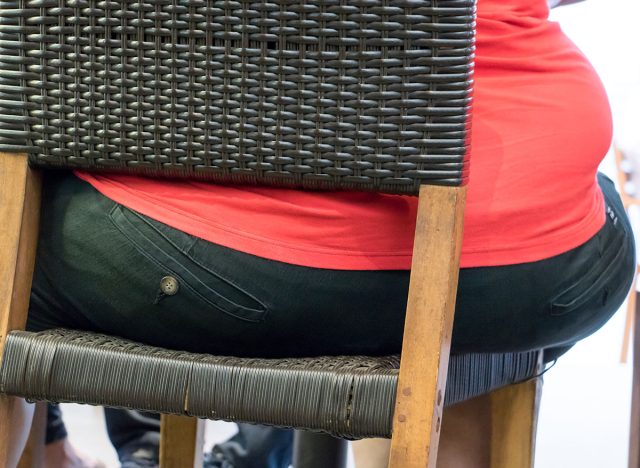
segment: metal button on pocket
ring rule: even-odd
[[[161,279],[160,284],[160,289],[163,294],[170,296],[177,294],[179,287],[179,282],[175,277],[171,276],[166,276]]]

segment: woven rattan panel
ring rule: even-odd
[[[187,176],[239,182],[287,185],[299,187],[374,190],[396,193],[416,193],[420,183],[459,184],[466,182],[465,160],[473,53],[474,0],[277,0],[273,1],[163,0],[120,1],[84,0],[8,0],[0,8],[0,151],[30,152],[32,164],[141,172],[151,175]]]
[[[338,436],[353,438],[390,435],[399,361],[398,357],[328,357],[270,360],[211,356],[160,349],[92,333],[63,330],[52,330],[44,333],[12,332],[8,337],[0,375],[0,391],[33,399],[134,408],[169,413],[186,414],[207,418],[252,422],[325,431]],[[523,353],[451,355],[445,403],[448,405],[533,376],[536,371],[538,352]]]

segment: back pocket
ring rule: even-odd
[[[620,262],[626,250],[624,242],[619,247],[612,260],[608,262],[601,261],[600,264],[605,264],[605,268],[598,270],[593,270],[582,276],[579,280],[552,299],[550,313],[555,316],[564,315],[577,309],[588,303],[592,303],[596,306],[604,306],[606,303],[611,291],[606,287],[609,283],[609,276],[620,268],[617,262]]]
[[[258,322],[265,320],[267,308],[251,294],[213,270],[211,266],[205,266],[193,260],[188,254],[188,249],[197,239],[177,230],[156,222],[117,203],[110,213],[110,218],[115,226],[131,243],[136,250],[158,266],[162,272],[175,277],[179,283],[180,290],[184,289],[212,307],[226,314],[245,321]]]

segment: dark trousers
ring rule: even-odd
[[[264,259],[200,240],[136,213],[99,194],[90,185],[70,175],[54,175],[45,181],[41,232],[28,327],[34,330],[63,327],[94,330],[160,346],[199,352],[270,357],[327,354],[387,354],[400,352],[409,276],[408,271],[344,271],[307,268]],[[515,265],[462,269],[460,275],[452,348],[453,352],[497,352],[568,346],[601,327],[624,300],[634,272],[635,260],[631,228],[612,183],[600,176],[609,214],[603,228],[588,242],[566,253],[541,261]],[[176,279],[179,288],[175,295],[162,294],[160,281],[168,276]]]
[[[33,330],[60,327],[94,330],[160,346],[208,353],[271,357],[328,354],[387,354],[400,352],[409,276],[408,271],[345,271],[307,268],[264,259],[203,241],[118,205],[72,175],[55,174],[45,180],[40,239],[28,327]],[[604,227],[585,244],[555,257],[536,262],[498,267],[465,268],[460,273],[452,347],[452,352],[502,352],[545,348],[549,360],[601,327],[624,301],[636,266],[631,228],[611,180],[598,176],[608,208]],[[179,286],[176,294],[166,294],[161,287],[163,278],[169,277]]]

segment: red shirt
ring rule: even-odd
[[[478,0],[477,50],[471,148],[471,168],[461,263],[463,267],[506,265],[541,260],[569,250],[589,240],[604,224],[604,202],[596,181],[596,169],[609,148],[612,133],[610,112],[605,91],[588,61],[555,23],[549,22],[546,0]],[[321,193],[259,187],[231,187],[202,182],[147,179],[132,176],[79,173],[80,177],[117,202],[188,233],[231,248],[270,259],[312,267],[340,269],[410,269],[417,202],[415,197],[345,192]]]

